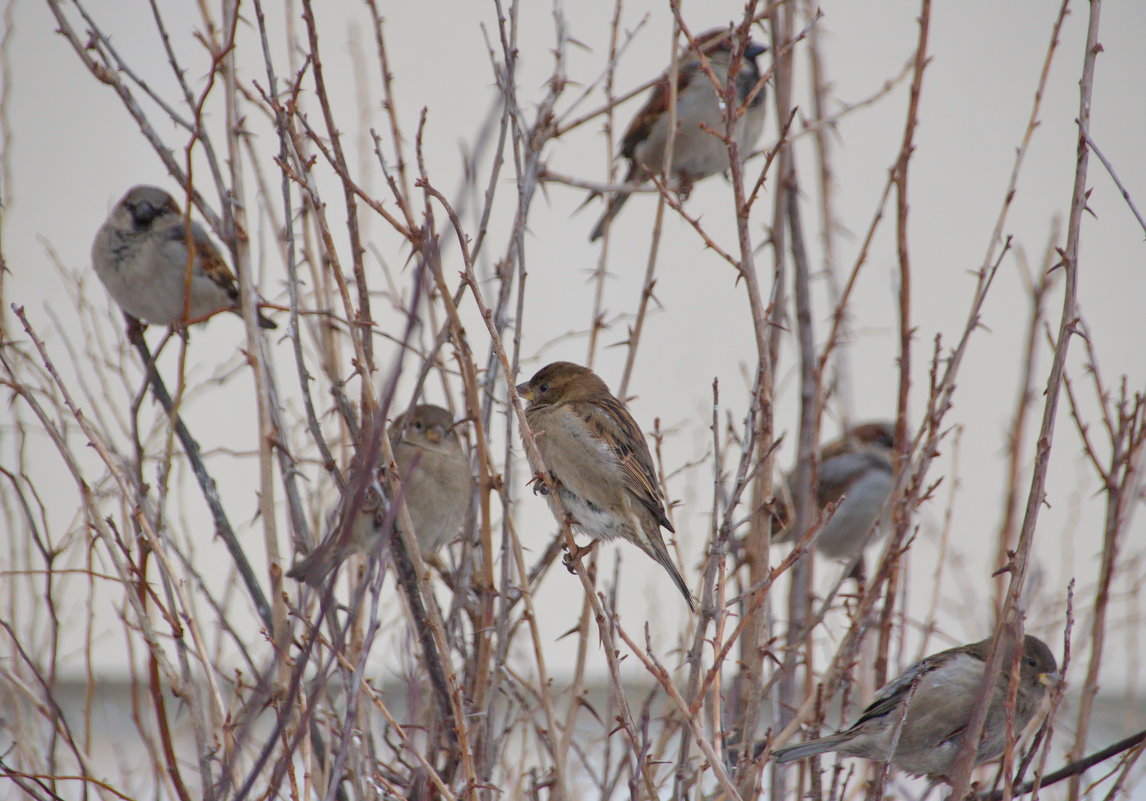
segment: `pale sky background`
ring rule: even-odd
[[[916,423],[926,396],[928,358],[937,333],[948,348],[957,340],[1028,115],[1058,4],[1050,2],[963,0],[936,4],[910,188],[915,342],[912,406]],[[64,343],[82,338],[69,319],[75,304],[46,251],[49,244],[69,271],[85,273],[91,238],[114,202],[134,183],[176,187],[110,89],[93,81],[56,28],[45,4],[20,0],[10,5],[9,185],[4,192],[4,251],[9,263],[5,302],[22,304],[70,375],[85,368],[66,359]],[[747,301],[730,268],[709,252],[687,224],[667,215],[655,293],[664,307],[649,318],[632,382],[630,409],[646,431],[657,417],[672,432],[664,453],[670,471],[703,455],[708,447],[712,381],[720,380],[723,404],[738,419],[747,407],[745,378],[755,359]],[[1003,488],[1005,433],[1019,387],[1017,372],[1029,305],[1014,253],[1002,265],[966,359],[949,423],[963,426],[958,493],[951,530],[954,566],[945,571],[939,626],[955,642],[979,639],[990,631],[989,589]],[[427,107],[426,158],[435,184],[452,193],[460,177],[460,144],[472,141],[495,96],[482,26],[493,36],[492,2],[382,2],[402,125],[412,137],[420,108]],[[1132,391],[1146,381],[1142,306],[1146,295],[1145,234],[1101,165],[1090,159],[1091,216],[1084,220],[1079,298],[1109,388],[1125,373]],[[574,214],[584,192],[552,184],[532,205],[527,246],[526,374],[551,359],[585,360],[585,338],[561,336],[588,328],[598,250],[586,241],[600,206]],[[1076,576],[1076,639],[1085,634],[1101,542],[1102,504],[1096,479],[1081,454],[1064,397],[1048,491],[1036,542],[1031,626],[1061,654],[1062,611],[1068,581]],[[1088,4],[1075,2],[1054,63],[1040,120],[1005,231],[1037,270],[1054,218],[1066,221],[1075,161],[1076,117]],[[1146,207],[1145,3],[1123,1],[1104,4],[1091,133],[1139,207]],[[820,28],[833,99],[853,104],[873,93],[911,57],[916,42],[918,3],[824,2]],[[839,270],[849,270],[901,140],[908,90],[904,82],[879,104],[846,117],[834,142],[835,204],[847,233],[838,241]],[[854,412],[859,420],[893,415],[897,368],[894,231],[890,208],[852,300]],[[240,366],[241,323],[228,315],[194,332],[188,374],[201,380],[238,371],[227,384],[202,386],[186,418],[205,448],[252,449],[254,425],[250,373]],[[323,3],[323,53],[349,146],[357,143],[357,122],[384,129],[371,42],[358,2]],[[614,554],[623,552],[621,618],[633,633],[649,618],[660,654],[669,653],[685,620],[685,607],[662,571],[629,546],[604,548],[609,574]],[[176,97],[147,5],[141,0],[103,0],[90,6],[128,62],[167,96]],[[613,312],[636,308],[656,198],[634,196],[613,228],[606,305]],[[665,4],[629,2],[622,18],[626,29],[648,20],[616,69],[621,92],[652,77],[667,64],[671,19]],[[686,579],[695,587],[711,502],[710,461],[672,480]],[[565,5],[570,35],[585,46],[569,48],[568,76],[586,85],[605,69],[610,2],[582,0]],[[949,477],[917,519],[923,529],[910,555],[910,613],[922,616],[929,596],[938,533],[951,485],[949,443],[930,475]],[[555,639],[575,622],[582,592],[575,577],[553,569],[537,594],[552,671],[560,676],[574,642]],[[519,84],[528,115],[551,69],[553,29],[549,3],[523,4]],[[255,461],[218,453],[210,462],[232,520],[253,554],[261,549],[255,525]],[[1103,684],[1138,689],[1132,677],[1142,658],[1141,601],[1122,584],[1111,624],[1121,632]],[[599,123],[589,123],[548,146],[547,161],[555,171],[603,182],[607,155]],[[687,206],[729,250],[734,244],[729,184],[716,176],[697,186]],[[794,348],[785,348],[776,427],[790,432],[779,463],[791,464],[797,423]],[[205,72],[203,50],[189,38],[195,3],[161,3],[194,82]],[[518,510],[522,534],[539,552],[554,528],[544,503],[522,490]],[[104,670],[123,669],[114,590],[93,607],[109,633],[97,655]],[[28,444],[39,476],[67,496],[74,486],[47,439],[37,435]],[[819,263],[810,138],[798,149],[808,240]],[[685,3],[685,14],[697,32],[738,17],[740,2]],[[90,271],[82,285],[83,297],[105,313],[101,331],[110,342],[123,333],[119,315]],[[485,259],[501,256],[514,188],[506,171]],[[271,249],[257,264],[265,297],[284,301],[283,269]],[[1124,564],[1140,580],[1146,522],[1138,514],[1125,545]],[[370,239],[396,272],[407,258],[390,232],[373,222]],[[600,352],[596,367],[611,387],[620,382],[624,348]],[[1083,372],[1082,340],[1072,342],[1071,375],[1093,414],[1092,390]],[[189,482],[182,509],[191,525],[211,530],[197,490]],[[271,339],[281,386],[296,383],[288,342]],[[817,279],[814,321],[818,341],[827,336],[829,311],[823,279]],[[263,68],[247,28],[243,78],[264,82]],[[59,538],[76,520],[73,508],[63,501],[49,510]],[[348,52],[367,52],[366,87],[358,95]],[[772,180],[752,226],[757,243],[771,212]],[[377,192],[384,184],[368,152],[357,161]],[[117,393],[133,392],[141,380],[134,362]],[[274,140],[257,140],[272,180]],[[474,350],[484,362],[486,344],[473,315]],[[1035,384],[1043,385],[1050,352],[1042,346]],[[771,97],[764,145],[777,137]],[[771,255],[762,250],[758,262],[766,289]],[[1062,298],[1055,291],[1047,315],[1056,325]],[[12,458],[13,441],[1,434],[0,459]],[[618,112],[623,126],[640,104],[632,100]],[[599,89],[572,116],[601,105]],[[574,84],[558,106],[565,110],[581,90]],[[825,440],[839,431],[831,416],[824,423]],[[624,338],[620,326],[605,334],[607,344]],[[202,543],[204,559],[221,552],[216,544]],[[161,134],[180,136],[156,115]],[[1030,428],[1037,431],[1041,392]],[[802,87],[797,102],[811,109]],[[217,207],[212,187],[200,186]]]

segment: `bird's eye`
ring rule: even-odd
[[[423,424],[419,421],[415,421],[413,424],[414,429],[419,431],[423,429]]]
[[[541,383],[538,388],[540,393],[546,393],[549,389],[549,385],[546,383]]]

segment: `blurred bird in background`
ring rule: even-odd
[[[687,197],[694,182],[727,170],[729,166],[729,149],[722,137],[725,130],[724,111],[711,77],[704,69],[698,52],[704,55],[721,89],[727,84],[736,42],[730,30],[717,28],[696,36],[697,50],[689,49],[682,54],[677,73],[675,118],[676,130],[672,146],[671,174],[681,195]],[[666,72],[651,90],[644,105],[630,123],[621,141],[621,154],[629,163],[624,180],[625,184],[641,184],[662,172],[670,130],[670,78]],[[765,112],[763,87],[751,95],[762,75],[755,60],[768,49],[754,42],[747,42],[735,79],[737,105],[747,104],[732,130],[740,158],[745,159],[762,132]],[[590,234],[590,242],[599,239],[608,223],[616,216],[631,193],[622,190],[609,199],[604,213]]]
[[[414,531],[415,538],[424,557],[434,554],[453,537],[461,526],[468,507],[472,482],[468,457],[463,448],[450,412],[438,405],[416,405],[392,423],[388,432],[398,469],[404,500]],[[366,500],[355,516],[348,541],[342,541],[337,529],[288,572],[289,577],[317,586],[352,553],[370,553],[380,537],[387,536],[385,521],[394,517],[387,514],[388,507],[373,490],[368,490]]]
[[[850,428],[839,438],[824,446],[820,453],[815,496],[815,501],[821,515],[834,506],[834,511],[815,537],[814,548],[829,558],[846,561],[862,551],[874,536],[873,531],[883,525],[884,506],[893,488],[892,452],[894,437],[894,423],[885,421],[863,423]],[[773,537],[774,542],[788,541],[801,533],[791,529],[793,508],[789,478],[780,484],[780,494],[772,504],[778,531]],[[863,570],[861,562],[855,575],[862,576]]]

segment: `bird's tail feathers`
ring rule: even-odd
[[[287,573],[288,577],[305,583],[313,587],[320,587],[332,571],[345,560],[352,550],[332,542],[323,542],[295,564]]]
[[[259,327],[266,330],[278,328],[277,324],[260,311],[256,310],[257,322]],[[236,302],[236,305],[229,310],[241,317],[242,313]]]
[[[689,607],[690,612],[696,612],[695,602],[689,590],[685,581],[671,560],[667,560],[661,563],[669,573],[672,580],[684,597]]]
[[[621,192],[614,195],[609,199],[605,210],[592,231],[590,235],[590,242],[600,239],[604,232],[606,226],[620,211],[622,207],[631,194],[627,192]]]
[[[673,561],[658,529],[652,536],[645,534],[637,539],[642,549],[667,571],[674,583],[688,603],[690,611],[695,612],[695,603],[686,583]]]
[[[833,751],[843,742],[845,736],[841,733],[778,749],[773,752],[773,756],[778,765]]]

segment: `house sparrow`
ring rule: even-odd
[[[470,500],[471,478],[469,460],[460,442],[449,410],[433,405],[417,405],[391,425],[388,433],[402,483],[405,504],[414,528],[414,536],[424,557],[431,556],[452,538],[461,525]],[[329,573],[352,553],[369,553],[378,538],[386,533],[383,528],[386,507],[372,490],[368,490],[366,501],[357,513],[348,543],[337,542],[337,535],[330,536],[289,570],[288,576],[316,586],[320,585]]]
[[[852,427],[840,438],[824,446],[820,454],[816,490],[816,503],[821,511],[833,504],[837,504],[830,518],[816,535],[815,548],[832,559],[849,560],[869,542],[872,530],[879,521],[882,509],[893,488],[893,471],[891,459],[894,436],[894,424],[890,422],[869,422]],[[781,528],[772,541],[783,541],[792,539],[790,489],[786,480],[780,489],[790,498],[777,498],[773,508]]]
[[[961,745],[962,734],[972,714],[992,640],[988,639],[947,650],[924,658],[879,690],[857,722],[844,732],[774,751],[775,760],[781,764],[829,752],[890,763],[909,774],[940,779],[948,778]],[[1047,644],[1029,634],[1024,637],[1014,714],[1015,732],[1021,731],[1033,718],[1044,697],[1046,687],[1058,682],[1057,663]],[[1006,701],[1010,680],[1011,655],[1004,651],[975,758],[976,765],[999,758],[1006,746]],[[891,742],[903,711],[902,705],[915,686],[894,754],[890,754]]]
[[[177,204],[170,194],[157,187],[140,185],[132,188],[115,206],[97,233],[92,245],[92,260],[95,271],[114,300],[130,316],[147,323],[174,326],[197,322],[223,310],[239,313],[240,303],[236,280],[204,228],[193,220],[189,225],[194,251],[194,260],[188,284],[187,275],[189,252],[187,241],[188,226]],[[257,319],[261,328],[276,328],[276,324],[260,313]]]
[[[672,174],[682,196],[687,196],[694,182],[726,170],[729,166],[728,147],[719,135],[724,131],[724,112],[711,79],[702,67],[695,50],[683,54],[677,71],[676,126],[672,157]],[[670,110],[670,90],[667,71],[650,92],[645,104],[630,123],[621,141],[621,155],[630,162],[624,181],[628,184],[642,183],[662,171],[669,132]],[[729,29],[713,29],[698,36],[695,43],[707,58],[713,74],[722,86],[727,83],[734,45]],[[765,94],[762,87],[752,99],[735,125],[733,134],[742,159],[763,131]],[[755,60],[768,48],[750,41],[745,47],[740,67],[735,79],[737,102],[743,105],[762,75]],[[591,232],[590,242],[600,238],[606,225],[620,210],[630,193],[622,190],[610,199],[603,215]]]
[[[684,580],[674,564],[660,532],[660,526],[675,532],[665,513],[660,486],[644,436],[623,403],[611,394],[603,381],[588,368],[567,362],[555,362],[541,369],[527,382],[516,386],[516,392],[530,403],[524,414],[536,437],[537,446],[573,525],[593,539],[590,549],[598,540],[618,537],[633,543],[663,566],[693,610],[693,601]],[[552,497],[547,497],[551,510],[560,521],[563,513]]]

